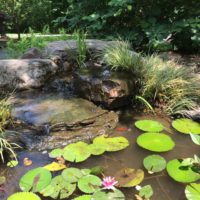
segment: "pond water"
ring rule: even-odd
[[[188,135],[181,134],[176,132],[172,130],[171,125],[171,120],[167,118],[163,118],[162,116],[149,115],[145,114],[136,114],[131,111],[123,110],[125,111],[120,112],[120,119],[117,125],[119,127],[126,127],[129,129],[126,131],[117,131],[115,128],[112,132],[111,136],[123,136],[127,138],[130,143],[129,147],[121,151],[112,153],[106,153],[101,156],[92,156],[87,160],[79,164],[69,164],[69,166],[74,166],[80,168],[88,168],[100,165],[104,167],[106,175],[113,175],[119,170],[123,168],[128,167],[138,169],[143,169],[145,172],[145,178],[141,185],[151,184],[154,191],[154,196],[150,199],[155,200],[186,200],[184,193],[185,185],[174,181],[168,176],[166,170],[162,172],[151,175],[147,173],[142,164],[144,157],[153,153],[143,149],[139,147],[136,143],[136,138],[142,132],[134,127],[134,121],[140,119],[155,119],[161,122],[165,127],[165,131],[172,137],[176,144],[175,148],[171,151],[164,153],[160,154],[168,161],[175,158],[182,158],[191,157],[195,154],[199,155],[199,147],[193,143]],[[6,200],[9,195],[15,192],[20,191],[18,184],[20,177],[27,171],[31,169],[36,167],[43,166],[51,162],[53,159],[48,158],[48,154],[43,154],[39,152],[34,151],[34,152],[23,151],[18,153],[19,159],[19,165],[14,168],[7,168],[4,166],[0,166],[0,175],[6,176],[7,180],[5,187],[5,193],[2,191],[0,191],[0,200]],[[125,195],[127,200],[133,200],[134,198],[135,189],[131,188],[127,189],[121,189]],[[26,167],[23,165],[23,161],[24,157],[29,157],[33,162],[32,166]],[[42,196],[42,200],[50,200],[47,198],[43,198]]]

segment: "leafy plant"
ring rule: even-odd
[[[41,167],[37,168],[36,168],[29,171],[24,175],[22,176],[20,180],[19,185],[22,191],[26,191],[39,192],[45,188],[51,181],[52,176],[50,172],[46,169]]]
[[[146,107],[148,109],[154,113],[155,113],[155,111],[153,107],[151,105],[146,99],[141,96],[137,96],[136,94],[135,99],[138,100],[143,103]]]
[[[151,155],[146,157],[145,157],[143,161],[144,168],[145,167],[148,171],[148,173],[152,174],[156,172],[159,172],[165,169],[166,165],[166,161],[162,156],[158,155]]]
[[[177,160],[179,159],[175,159],[170,161],[167,163],[167,168],[166,168],[169,175],[171,177],[176,181],[179,182],[187,183],[194,182],[200,179],[200,174],[199,174],[195,172],[189,167],[186,169],[184,168],[183,170],[182,165],[182,161]]]
[[[52,158],[61,157],[63,154],[63,149],[57,148],[59,149],[55,149],[53,150],[49,153],[49,157]]]
[[[164,129],[163,125],[159,122],[152,120],[139,120],[135,122],[135,126],[141,130],[148,132],[159,132],[163,130]]]
[[[195,183],[191,183],[191,184],[186,186],[185,191],[186,198],[189,200],[200,200],[200,184]]]
[[[165,152],[170,150],[174,148],[175,144],[171,137],[165,134],[161,133],[144,133],[137,137],[137,141],[136,141],[139,146],[145,149],[156,152]]]
[[[106,199],[109,200],[125,200],[125,196],[124,195],[120,190],[116,189],[115,190],[110,192],[111,191],[107,192],[103,191],[98,191],[93,194],[91,199],[100,200]]]
[[[10,196],[9,196],[7,200],[20,200],[24,199],[25,200],[25,199],[30,200],[41,200],[40,197],[35,194],[31,192],[19,192],[15,193]]]
[[[43,168],[44,168],[50,171],[58,171],[62,170],[66,168],[66,165],[55,162],[53,162],[49,164],[44,166]]]
[[[91,200],[91,197],[93,196],[89,195],[82,195],[78,197],[72,200]]]
[[[78,65],[80,68],[85,66],[85,63],[87,55],[86,56],[87,52],[87,48],[85,40],[86,38],[86,34],[82,31],[79,30],[75,31],[74,35],[76,40],[76,44],[78,48],[78,56],[77,61]]]
[[[14,167],[18,165],[18,161],[16,160],[12,160],[8,162],[7,165],[9,167]]]
[[[195,134],[190,133],[190,136],[192,140],[195,144],[200,145],[200,136]]]
[[[153,190],[151,186],[152,185],[145,185],[147,186],[143,186],[139,191],[139,195],[141,198],[150,199],[153,195]]]
[[[143,181],[144,177],[144,173],[143,170],[139,169],[125,168],[127,169],[123,169],[117,172],[114,177],[115,177],[115,178],[118,182],[117,186],[120,187],[133,187],[139,184]]]
[[[190,119],[184,118],[180,118],[182,119],[177,119],[172,122],[172,124],[173,128],[174,128],[178,131],[182,133],[188,134],[192,133],[193,134],[200,134],[200,125],[199,123],[194,121]]]

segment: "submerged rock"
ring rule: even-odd
[[[46,59],[10,59],[8,60],[1,60],[0,65],[0,88],[7,89],[5,88],[12,89],[21,89],[38,88],[42,86],[49,78],[57,72],[58,68],[58,67],[55,63],[50,60]]]
[[[92,68],[90,69],[84,69],[80,70],[75,74],[74,79],[74,85],[75,91],[79,96],[94,102],[102,104],[108,108],[110,109],[117,108],[124,106],[130,103],[131,97],[133,96],[134,92],[134,87],[135,83],[132,75],[128,73],[124,72],[113,72],[99,68]]]
[[[83,99],[77,98],[72,98],[68,99],[61,95],[44,94],[34,98],[30,95],[30,99],[26,98],[24,100],[23,96],[19,97],[15,99],[15,104],[12,110],[12,117],[21,121],[26,124],[20,128],[17,128],[16,132],[21,132],[18,136],[28,149],[38,149],[42,150],[46,149],[50,149],[63,146],[69,143],[81,140],[89,140],[95,137],[100,134],[107,133],[111,129],[115,127],[118,120],[118,117],[116,113],[101,109],[101,108],[94,105],[93,103]]]

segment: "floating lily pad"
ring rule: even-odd
[[[91,199],[98,200],[125,200],[125,196],[124,195],[120,190],[116,189],[113,191],[108,192],[102,191],[98,191],[93,194]]]
[[[105,147],[105,150],[110,152],[117,151],[124,149],[128,146],[129,146],[129,141],[124,137],[119,137],[107,138],[104,136],[98,136],[100,137],[96,137],[93,141],[93,145],[94,143],[95,145]]]
[[[74,143],[69,145],[64,148],[64,151],[63,156],[65,160],[72,162],[81,162],[85,160],[90,157],[91,154],[88,147],[88,144],[83,142],[76,142],[78,143]]]
[[[181,169],[181,161],[177,160],[179,159],[175,159],[170,161],[167,163],[167,168],[166,168],[169,175],[171,177],[176,181],[178,182],[187,183],[194,182],[200,179],[200,174],[194,172],[190,167],[186,169]]]
[[[144,177],[144,171],[140,169],[125,168],[127,169],[123,169],[117,172],[114,177],[115,177],[116,181],[118,181],[118,182],[117,186],[120,187],[133,187],[139,184],[143,181]]]
[[[149,155],[151,156],[146,156],[148,157],[144,158],[143,163],[144,167],[148,170],[149,173],[152,173],[159,172],[165,169],[166,165],[166,161],[162,156],[158,155]]]
[[[50,171],[58,171],[62,170],[66,168],[66,165],[57,163],[58,162],[53,162],[43,167],[44,168]]]
[[[41,200],[40,197],[35,194],[31,192],[18,192],[16,193],[15,193],[10,196],[9,196],[7,200]]]
[[[171,137],[165,134],[161,133],[145,133],[138,136],[137,140],[137,144],[141,147],[148,150],[156,152],[165,152],[171,150],[175,145],[174,141],[171,138]]]
[[[74,183],[78,181],[83,175],[82,171],[80,169],[76,168],[68,168],[64,170],[63,169],[62,176],[65,180],[66,181],[72,183]]]
[[[159,132],[163,130],[164,129],[163,125],[159,122],[152,120],[139,120],[135,122],[135,126],[139,129],[146,132]]]
[[[90,195],[83,195],[81,196],[80,196],[72,200],[91,200],[92,196]]]
[[[200,184],[192,183],[191,184],[186,186],[185,193],[187,199],[190,200],[200,200]]]
[[[182,119],[177,119],[172,122],[172,124],[173,128],[174,128],[178,131],[182,133],[188,134],[192,133],[193,134],[200,134],[200,125],[199,123],[194,121],[190,119],[184,118],[180,118]]]
[[[44,168],[40,167],[41,168],[36,168],[29,171],[20,179],[19,185],[22,191],[28,191],[32,190],[32,192],[39,192],[47,186],[51,181],[52,176],[49,170],[48,170]]]
[[[55,158],[60,157],[63,155],[63,149],[58,148],[53,150],[49,153],[49,157],[51,158]]]
[[[140,197],[144,197],[146,199],[151,199],[149,198],[153,196],[153,190],[151,186],[152,185],[147,185],[143,187],[139,190],[139,195]]]
[[[192,140],[195,144],[200,145],[200,135],[190,133],[190,136]]]
[[[76,185],[65,181],[61,175],[59,175],[52,179],[51,183],[46,188],[41,191],[41,194],[46,197],[48,196],[54,199],[58,199],[59,196],[59,199],[63,199],[67,198],[75,191],[76,187]]]
[[[86,175],[88,176],[84,176],[78,180],[78,187],[82,192],[87,193],[93,193],[99,189],[102,184],[102,182],[100,178],[96,176],[92,175]]]
[[[104,145],[92,144],[91,143],[88,147],[91,154],[94,155],[100,155],[104,153],[106,149],[106,146]]]

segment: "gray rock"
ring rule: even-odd
[[[38,88],[42,86],[48,79],[50,77],[56,73],[58,69],[58,67],[55,63],[50,60],[46,59],[11,59],[7,60],[1,60],[0,65],[0,88],[17,89],[21,89]]]
[[[77,98],[73,98],[67,99],[62,95],[56,94],[37,94],[31,95],[26,92],[23,93],[14,98],[13,105],[12,113],[12,117],[22,122],[22,126],[15,126],[18,127],[14,131],[19,134],[15,134],[16,138],[14,141],[20,141],[25,144],[28,149],[50,149],[58,147],[64,146],[70,143],[82,140],[89,140],[101,134],[107,133],[116,126],[118,121],[118,117],[116,113],[108,111],[94,105],[93,103],[83,99]]]
[[[34,48],[31,48],[27,50],[26,51],[20,58],[21,59],[31,59],[42,58],[42,53],[38,48],[32,47]]]
[[[83,98],[87,99],[94,102],[102,104],[108,108],[110,109],[117,108],[124,106],[130,103],[130,98],[133,96],[134,92],[134,84],[135,86],[133,75],[125,72],[111,72],[107,70],[103,70],[102,68],[95,68],[93,69],[84,69],[80,70],[75,74],[74,79],[74,86],[76,94]]]

